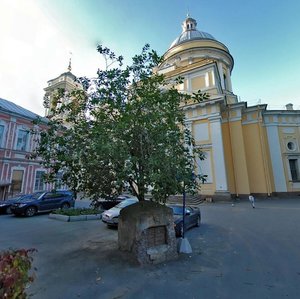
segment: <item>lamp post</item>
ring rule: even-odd
[[[185,183],[183,183],[183,199],[182,220],[182,236],[179,241],[179,246],[178,246],[180,254],[181,253],[188,253],[186,254],[192,253],[192,249],[189,242],[187,238],[185,238],[185,222],[186,208],[185,210],[186,202],[186,196],[185,187]]]

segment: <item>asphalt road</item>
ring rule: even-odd
[[[28,290],[33,299],[69,299],[82,298],[86,299],[141,298],[201,298],[205,299],[216,298],[244,299],[251,298],[288,298],[298,299],[300,295],[300,198],[258,201],[254,210],[248,202],[238,202],[233,206],[229,203],[200,204],[202,215],[202,226],[188,231],[186,235],[193,249],[193,254],[180,256],[178,260],[154,266],[140,267],[117,249],[117,230],[109,229],[100,221],[75,222],[67,223],[49,219],[46,214],[28,218],[19,218],[12,216],[0,216],[0,249],[12,248],[35,248],[39,250],[34,256],[34,265],[37,269],[35,281]]]

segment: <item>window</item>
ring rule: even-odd
[[[22,191],[22,187],[23,177],[24,171],[22,170],[13,170],[11,186],[11,193],[13,194],[17,194],[21,192]]]
[[[17,150],[26,151],[27,145],[28,140],[29,132],[25,130],[19,130],[18,133],[16,148]]]
[[[62,180],[63,172],[58,172],[56,177],[55,186],[56,189],[62,189]]]
[[[53,192],[49,192],[51,193],[47,193],[44,197],[46,199],[51,199],[49,200],[53,199],[56,199],[62,197],[66,197],[67,195],[59,193]]]
[[[0,147],[1,147],[4,137],[4,125],[0,125]]]
[[[34,186],[35,191],[39,191],[44,190],[44,176],[45,172],[43,171],[36,171],[35,184],[35,188]]]
[[[227,90],[227,79],[225,74],[223,74],[224,84],[224,89]],[[223,71],[224,71],[224,70],[223,69]]]
[[[287,147],[290,151],[294,151],[296,148],[295,143],[291,141],[287,143]]]
[[[292,181],[299,181],[299,174],[298,163],[298,159],[289,159],[290,172],[291,174]]]

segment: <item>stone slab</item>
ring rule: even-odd
[[[61,221],[68,222],[70,221],[70,217],[65,215],[55,214],[49,214],[49,218],[54,219]]]
[[[93,220],[100,220],[101,218],[101,214],[91,215],[85,215],[73,216],[69,216],[57,214],[49,214],[49,218],[61,221],[68,222],[82,221]]]

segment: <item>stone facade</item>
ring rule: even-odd
[[[148,201],[145,201],[134,204],[123,209],[121,211],[119,219],[118,236],[118,244],[120,250],[131,252],[138,262],[142,265],[159,263],[178,258],[176,240],[174,226],[173,214],[172,209],[169,208],[160,204]]]

